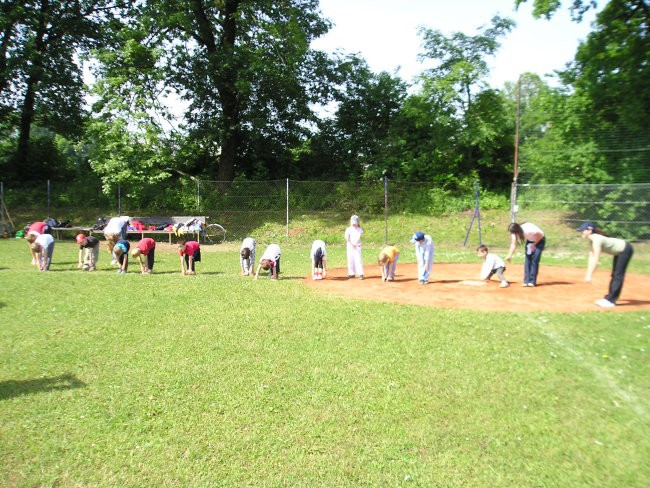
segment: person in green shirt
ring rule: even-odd
[[[598,265],[600,257],[603,252],[613,256],[613,265],[611,278],[609,286],[609,290],[605,297],[595,302],[597,306],[608,308],[615,307],[617,301],[621,293],[627,266],[633,254],[633,248],[631,244],[625,240],[606,236],[601,229],[592,222],[586,221],[577,230],[581,233],[583,238],[589,240],[591,245],[590,248],[585,282],[591,282],[592,276]]]

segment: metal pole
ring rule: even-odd
[[[480,245],[482,244],[482,231],[481,226],[480,203],[480,197],[479,184],[478,180],[476,180],[475,185],[476,210],[478,221],[479,246]]]
[[[384,203],[385,231],[385,235],[384,244],[386,245],[388,242],[388,178],[384,176]]]
[[[286,182],[286,237],[288,240],[289,236],[289,180],[287,177]]]
[[[121,187],[119,181],[117,184],[117,189],[118,209],[118,215],[120,218],[122,214],[121,207]]]
[[[50,218],[51,198],[51,183],[49,179],[47,181],[47,217]]]
[[[200,193],[200,181],[201,180],[197,179],[197,215],[198,217],[201,213]]]
[[[517,83],[516,115],[515,134],[515,148],[514,153],[513,176],[513,181],[511,193],[511,223],[515,222],[515,215],[518,210],[517,203],[517,189],[519,166],[518,158],[519,154],[519,141],[520,119],[521,84],[521,76],[520,76]]]

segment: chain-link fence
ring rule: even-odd
[[[208,217],[208,223],[218,223],[226,229],[226,239],[230,241],[240,240],[253,232],[267,231],[278,237],[290,237],[298,231],[308,234],[314,222],[321,221],[326,228],[334,222],[345,222],[353,214],[359,214],[365,219],[372,218],[375,222],[383,220],[383,241],[389,240],[388,217],[402,212],[437,215],[465,211],[475,207],[474,187],[452,191],[434,187],[429,182],[417,183],[393,181],[387,179],[345,182],[277,180],[273,181],[239,181],[229,182],[201,180],[187,177],[180,177],[163,181],[137,185],[120,184],[103,193],[98,186],[77,194],[71,188],[75,184],[48,183],[45,188],[23,189],[8,189],[9,207],[22,206],[29,219],[51,217],[63,220],[74,214],[74,225],[86,225],[99,216],[127,215],[131,217],[161,217],[175,215],[199,215]]]
[[[628,239],[650,239],[650,184],[547,184],[523,184],[516,188],[516,219],[521,220],[527,213],[535,212],[537,221],[544,220],[543,214],[539,214],[540,210],[548,211],[548,218],[556,219],[559,212],[564,220],[575,227],[581,222],[588,220],[596,222],[609,233]]]
[[[372,220],[377,233],[372,237],[377,241],[388,242],[396,237],[388,222],[396,223],[402,213],[418,215],[457,215],[458,241],[461,242],[471,218],[470,211],[497,209],[505,222],[493,222],[493,227],[504,228],[510,219],[563,225],[568,231],[584,220],[594,220],[611,234],[631,239],[650,239],[650,204],[648,200],[650,184],[609,185],[542,185],[524,184],[517,186],[511,216],[507,211],[507,196],[479,191],[479,183],[453,192],[427,184],[387,180],[347,182],[281,180],[220,182],[181,177],[137,186],[121,184],[104,193],[94,186],[91,191],[74,192],[77,181],[67,186],[57,183],[38,190],[7,189],[7,206],[10,210],[20,202],[28,208],[23,213],[25,219],[52,217],[64,219],[73,213],[76,225],[87,225],[99,216],[127,215],[133,217],[162,217],[176,215],[200,215],[208,217],[208,223],[218,223],[226,229],[226,241],[238,241],[251,234],[265,234],[274,238],[314,238],[325,230],[345,223],[353,213]]]

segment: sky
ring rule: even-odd
[[[417,55],[422,52],[421,39],[417,33],[419,26],[441,31],[445,36],[455,32],[462,32],[467,35],[477,35],[479,27],[490,25],[491,18],[496,14],[513,19],[517,25],[501,42],[502,46],[490,63],[491,73],[488,83],[494,88],[501,88],[506,81],[516,82],[521,73],[532,72],[543,76],[563,67],[568,62],[572,60],[579,42],[586,39],[594,13],[590,11],[580,23],[571,22],[568,6],[570,2],[566,0],[550,20],[532,18],[532,0],[515,10],[513,0],[320,0],[321,13],[335,25],[328,34],[312,43],[313,48],[330,52],[339,49],[347,53],[360,53],[374,72],[386,71],[393,74],[399,67],[399,76],[406,81],[410,81],[427,67],[417,60]],[[546,79],[549,84],[554,84],[553,79]]]

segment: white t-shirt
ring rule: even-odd
[[[34,242],[40,245],[41,247],[46,248],[55,241],[52,235],[48,234],[40,234],[35,240]]]
[[[504,262],[497,254],[488,253],[483,264],[481,272],[481,279],[487,279],[492,271],[497,269],[501,267],[506,267]]]
[[[240,249],[240,251],[245,248],[251,249],[251,253],[255,251],[256,241],[251,237],[246,237],[242,242]]]
[[[112,217],[109,221],[105,227],[104,227],[103,231],[105,235],[112,234],[120,234],[126,222],[123,217]]]
[[[349,226],[345,232],[345,238],[347,243],[353,246],[357,247],[361,245],[361,236],[363,232],[362,228],[358,226]]]
[[[524,238],[528,241],[532,241],[536,242],[537,238],[536,234],[540,234],[544,237],[544,234],[542,230],[534,224],[528,222],[521,224],[522,232],[523,230]]]
[[[263,259],[269,260],[275,263],[280,259],[281,254],[281,250],[279,245],[275,244],[270,244],[266,249],[263,254],[260,260],[265,260]]]
[[[310,253],[310,259],[314,259],[315,254],[318,249],[322,249],[322,258],[326,260],[326,251],[325,242],[321,240],[315,240],[312,245]]]

